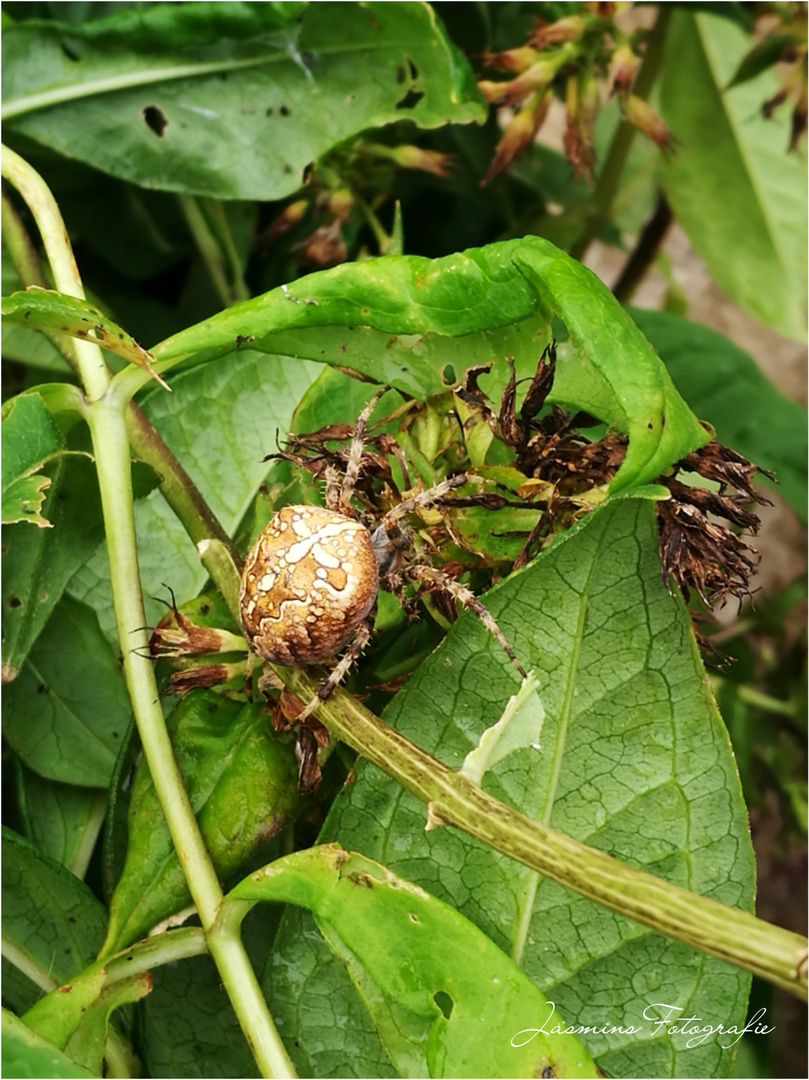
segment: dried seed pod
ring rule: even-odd
[[[333,657],[348,643],[373,606],[379,586],[377,566],[370,534],[362,523],[330,510],[313,506],[292,506],[281,509],[261,533],[247,558],[241,580],[240,607],[242,625],[253,650],[264,659],[283,664],[314,664]]]

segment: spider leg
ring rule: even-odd
[[[351,517],[353,512],[351,499],[359,474],[364,446],[364,439],[368,421],[376,404],[388,388],[386,387],[377,392],[368,402],[358,417],[350,447],[346,469],[339,497],[337,510]]]
[[[404,500],[393,508],[384,516],[382,523],[383,527],[392,526],[402,517],[420,508],[439,503],[455,488],[469,482],[476,482],[477,478],[471,477],[466,473],[459,473],[442,481],[438,484],[410,498]]]
[[[372,633],[376,611],[375,604],[359,628],[351,644],[320,687],[315,696],[295,719],[297,723],[302,723],[325,701],[342,681],[352,665],[360,655],[368,643]]]
[[[341,495],[339,475],[336,468],[331,464],[326,466],[325,471],[325,502],[328,509],[335,511],[339,511],[341,506]]]
[[[414,581],[422,583],[428,590],[445,590],[463,605],[473,611],[502,647],[524,680],[527,676],[526,673],[496,622],[491,614],[468,588],[434,567],[420,564],[415,564],[402,569],[402,573]]]

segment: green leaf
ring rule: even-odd
[[[153,350],[156,360],[171,360],[190,354],[234,349],[243,341],[253,349],[311,359],[360,372],[421,399],[447,389],[440,374],[448,363],[458,371],[509,352],[533,359],[534,368],[545,341],[541,330],[548,320],[537,291],[513,263],[513,252],[524,243],[543,244],[535,238],[527,242],[510,241],[433,260],[412,256],[390,256],[346,264],[310,275],[229,309],[164,341]]]
[[[121,667],[100,630],[94,611],[65,596],[57,605],[47,625],[32,648],[18,679],[4,688],[4,736],[23,761],[42,776],[64,783],[103,788],[109,783],[119,747],[131,722],[131,709]]]
[[[630,308],[631,315],[661,357],[679,391],[692,409],[714,426],[719,440],[768,470],[775,471],[779,491],[805,522],[807,501],[807,413],[804,407],[781,394],[764,375],[751,356],[720,334],[706,327],[666,312]],[[770,486],[763,476],[759,483]]]
[[[294,407],[319,370],[317,366],[277,357],[268,374],[263,370],[269,359],[247,349],[221,358],[217,365],[203,365],[172,377],[172,394],[156,389],[143,401],[144,411],[174,453],[178,456],[227,532],[234,534],[269,469],[263,458],[275,449],[276,431],[284,435],[289,429]],[[155,492],[137,503],[135,508],[140,563],[148,623],[155,625],[166,609],[152,598],[166,595],[165,583],[174,589],[179,603],[199,593],[208,578],[194,546],[159,492]],[[111,641],[116,639],[106,552],[102,550],[71,580],[70,594],[91,604],[98,612],[100,623]]]
[[[24,834],[43,851],[77,876],[83,878],[100,829],[103,823],[106,798],[104,791],[47,781],[17,761],[17,793]]]
[[[153,970],[154,988],[138,1009],[139,1047],[147,1074],[153,1077],[189,1077],[196,1076],[252,1078],[260,1075],[223,986],[217,967],[208,956],[196,956],[183,960],[182,964],[163,965]],[[261,970],[270,952],[281,908],[263,905],[249,914],[242,925],[242,938],[255,971]]]
[[[292,745],[278,740],[261,705],[241,705],[212,692],[196,690],[185,697],[172,714],[168,722],[177,761],[208,848],[220,877],[231,875],[258,847],[294,819],[300,808],[297,781],[297,765]],[[190,904],[190,894],[145,761],[141,762],[135,779],[129,811],[129,844],[123,872],[112,899],[105,955],[120,949],[164,919]]]
[[[37,1080],[42,1077],[61,1078],[92,1078],[95,1074],[75,1063],[63,1051],[35,1033],[13,1014],[4,1008],[2,1015],[2,1074],[8,1078],[31,1078]]]
[[[43,992],[64,983],[83,969],[95,958],[104,936],[106,911],[87,887],[63,867],[43,854],[32,844],[4,827],[2,846],[3,863],[2,898],[4,1000],[19,1013],[28,1010]]]
[[[70,370],[66,361],[53,343],[40,331],[27,329],[22,326],[3,324],[2,329],[2,354],[4,359],[13,361],[56,372],[64,376]],[[2,294],[6,296],[25,287],[16,269],[4,243],[2,247]]]
[[[611,293],[591,271],[545,242],[522,245],[515,254],[515,260],[528,277],[549,293],[553,307],[565,322],[575,353],[558,366],[552,399],[590,412],[629,435],[629,445],[624,462],[610,485],[611,494],[652,481],[678,459],[709,440],[709,436],[677,392],[664,366],[627,314],[620,308]]]
[[[536,1077],[546,1070],[554,1076],[595,1076],[595,1066],[578,1040],[571,1035],[537,1036],[519,1044],[513,1036],[537,1028],[538,1019],[550,1013],[549,1003],[518,967],[474,926],[450,907],[371,860],[331,845],[297,852],[254,873],[229,893],[229,898],[255,903],[261,901],[294,903],[311,909],[330,947],[346,966],[400,1075]]]
[[[302,185],[305,168],[332,147],[371,127],[408,119],[423,128],[485,120],[486,109],[467,61],[449,42],[429,5],[420,3],[387,4],[373,1],[366,4],[233,4],[195,3],[119,12],[96,21],[68,24],[32,20],[8,28],[4,36],[4,115],[8,133],[18,133],[118,177],[146,186],[229,199],[280,199]]]
[[[736,303],[767,325],[790,338],[806,338],[806,165],[799,154],[789,154],[789,117],[777,112],[769,121],[761,115],[761,105],[778,90],[778,80],[770,71],[724,92],[748,46],[749,37],[729,20],[680,8],[673,11],[667,34],[661,101],[662,116],[681,145],[662,174],[666,192],[677,217],[714,278]]]
[[[151,369],[151,356],[131,336],[96,307],[86,301],[54,291],[31,286],[27,290],[2,298],[2,314],[4,319],[13,324],[60,332],[82,340],[94,340],[101,346],[130,362],[142,367],[158,380],[162,381]]]
[[[39,512],[51,481],[47,476],[34,476],[48,460],[63,449],[64,441],[43,400],[37,394],[26,394],[14,399],[4,413],[2,428],[4,449],[2,464],[2,524],[28,521],[47,528],[50,524]]]
[[[150,1077],[230,1077],[251,1078],[260,1076],[224,990],[218,970],[209,957],[193,957],[178,964],[162,966],[153,972],[154,988],[139,1010],[140,1050]]]
[[[441,374],[448,363],[457,371],[497,357],[503,382],[507,371],[505,356],[514,356],[520,374],[532,374],[547,337],[551,308],[565,320],[573,345],[561,355],[550,400],[590,412],[630,436],[626,461],[611,484],[612,493],[652,480],[678,459],[710,438],[679,396],[658,357],[603,284],[591,272],[546,241],[536,237],[488,246],[436,260],[395,256],[348,264],[309,276],[230,309],[165,341],[154,349],[155,359],[168,360],[210,349],[227,348],[246,337],[255,348],[314,359],[355,370],[420,398],[446,390]]]
[[[33,530],[22,524],[6,527],[4,537],[3,574],[3,604],[5,614],[2,631],[3,681],[7,682],[16,678],[31,648],[61,597],[69,580],[99,547],[103,537],[103,526],[97,480],[93,462],[81,455],[61,455],[45,467],[52,482],[46,494],[44,513],[53,525],[52,529]]]
[[[742,59],[726,89],[728,89],[754,78],[783,59],[785,54],[801,43],[799,35],[792,33],[777,33],[769,36],[758,42]]]
[[[537,672],[545,713],[540,746],[515,750],[484,774],[483,786],[506,804],[573,837],[695,891],[749,909],[753,900],[754,870],[745,810],[727,734],[715,707],[682,602],[669,594],[662,583],[653,505],[643,498],[620,498],[593,511],[528,566],[493,589],[484,600],[525,667]],[[655,934],[542,877],[453,828],[424,829],[426,807],[372,767],[358,763],[355,782],[337,798],[320,838],[386,861],[391,869],[454,905],[518,963],[570,1022],[596,1028],[581,1038],[602,1069],[610,1075],[724,1075],[730,1056],[715,1038],[688,1050],[682,1037],[655,1032],[642,1012],[658,1001],[690,1009],[698,1001],[700,1016],[723,1015],[726,1023],[743,1022],[749,976]],[[499,645],[472,614],[466,613],[385,711],[386,721],[455,769],[499,718],[519,681]],[[327,953],[301,934],[300,924],[284,918],[272,970],[272,990],[287,1043],[338,1046],[304,993],[311,985],[303,973],[316,969],[349,1031],[360,1022],[335,980]],[[350,1056],[347,1075],[364,1075],[361,1063]],[[625,1028],[608,1036],[597,1030],[604,1025]]]
[[[83,1009],[80,1021],[71,1035],[65,1049],[72,1059],[89,1069],[96,1075],[102,1074],[105,1048],[111,1013],[121,1006],[135,1003],[150,993],[152,984],[151,975],[147,970],[109,986],[90,1004]]]
[[[2,326],[2,355],[7,360],[39,368],[66,376],[70,370],[68,364],[53,343],[42,332],[11,324]]]

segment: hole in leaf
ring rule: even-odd
[[[279,110],[280,116],[286,117],[290,115],[290,110],[287,105],[282,105]]]
[[[76,62],[80,60],[84,51],[84,43],[77,39],[69,36],[63,36],[60,41],[60,46],[64,54],[72,61]]]
[[[417,80],[419,73],[418,67],[410,57],[407,57],[407,62],[410,74],[411,81]]]
[[[158,106],[154,105],[150,105],[143,108],[142,115],[148,127],[160,138],[162,138],[169,122],[165,112]]]
[[[396,103],[396,109],[413,109],[424,96],[424,92],[411,89]]]
[[[443,369],[442,374],[442,379],[446,385],[453,385],[456,380],[456,376],[454,368],[451,364],[447,364]]]
[[[433,1000],[445,1018],[446,1019],[450,1018],[454,1007],[454,1003],[450,995],[443,991],[437,991],[433,996]]]
[[[398,66],[396,70],[396,82],[400,84],[404,82],[406,75],[404,67]]]
[[[7,599],[8,606],[15,609],[23,606],[23,600],[18,596],[12,593]]]

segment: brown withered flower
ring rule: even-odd
[[[750,594],[750,578],[757,562],[756,552],[738,532],[757,533],[760,523],[749,503],[768,504],[768,500],[753,487],[753,476],[762,469],[715,440],[684,457],[659,482],[667,487],[671,497],[656,504],[663,576],[669,588],[678,587],[687,601],[693,589],[706,605],[723,604],[730,595],[742,599]],[[586,496],[609,483],[625,459],[627,437],[613,432],[591,442],[580,429],[589,422],[584,414],[571,415],[556,405],[540,416],[553,383],[556,355],[553,343],[543,353],[518,413],[516,409],[517,384],[513,366],[496,414],[477,382],[488,367],[470,369],[457,393],[467,402],[476,404],[499,438],[514,450],[514,465],[536,484],[537,502],[544,504],[539,519],[526,540],[514,566],[524,565],[544,541],[593,505]],[[719,485],[718,491],[683,483],[677,476],[682,472],[695,473]],[[519,493],[530,494],[530,484]]]
[[[723,604],[730,595],[740,600],[751,595],[750,578],[758,560],[756,551],[729,526],[733,525],[756,535],[760,525],[759,517],[747,508],[750,502],[768,506],[769,501],[752,486],[752,478],[758,472],[769,474],[734,451],[713,440],[677,463],[675,470],[696,473],[719,484],[719,492],[681,483],[674,474],[660,480],[670,491],[671,499],[657,503],[657,512],[664,580],[677,586],[688,601],[692,588],[706,605]]]

